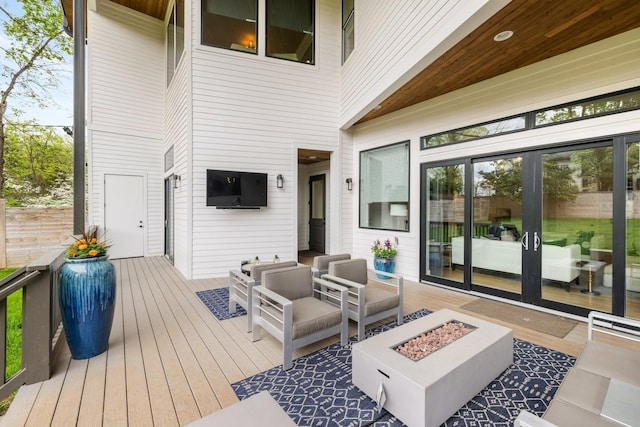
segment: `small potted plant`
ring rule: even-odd
[[[374,267],[376,270],[393,273],[395,265],[395,258],[398,253],[398,238],[394,237],[394,243],[392,244],[390,239],[386,239],[383,243],[379,240],[375,240],[371,250],[374,255]],[[387,276],[381,275],[376,275],[380,278],[387,278]]]
[[[104,352],[107,348],[113,320],[115,306],[116,286],[115,270],[107,255],[108,246],[104,237],[100,235],[98,226],[92,226],[79,237],[74,237],[74,242],[66,248],[66,263],[61,268],[58,280],[58,297],[64,330],[73,359],[86,359]]]

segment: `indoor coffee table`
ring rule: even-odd
[[[352,348],[352,380],[355,385],[375,401],[381,384],[386,396],[384,408],[408,426],[439,426],[470,400],[513,363],[513,333],[511,329],[447,309],[443,309],[355,344]],[[472,330],[462,337],[417,361],[412,360],[393,349],[422,333],[436,328],[451,321],[456,321],[470,326]]]

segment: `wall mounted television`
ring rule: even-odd
[[[219,209],[255,209],[267,206],[267,173],[240,172],[236,171],[213,170],[207,169],[207,183],[206,206],[214,206]]]

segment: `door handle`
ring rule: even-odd
[[[141,219],[139,222],[138,228],[143,228],[144,226],[143,227],[143,222]]]
[[[537,232],[534,232],[534,251],[537,251],[540,246],[541,240]]]
[[[529,249],[528,234],[530,233],[526,232],[523,235],[521,243],[524,249],[528,251]]]

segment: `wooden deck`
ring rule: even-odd
[[[115,260],[118,282],[116,313],[108,351],[89,360],[72,360],[65,344],[57,358],[53,374],[49,381],[21,387],[1,425],[10,426],[181,426],[233,404],[238,400],[230,384],[282,363],[280,343],[264,333],[263,340],[252,343],[246,328],[246,316],[219,322],[195,295],[195,291],[227,286],[227,279],[187,280],[162,257]],[[423,308],[431,310],[446,308],[466,312],[458,308],[478,297],[405,280],[405,314]],[[580,323],[563,339],[503,322],[496,322],[512,327],[517,337],[573,355],[579,353],[586,339],[586,324]],[[299,350],[294,357],[314,351],[330,343],[326,341]],[[355,327],[352,323],[351,334],[355,335]]]

